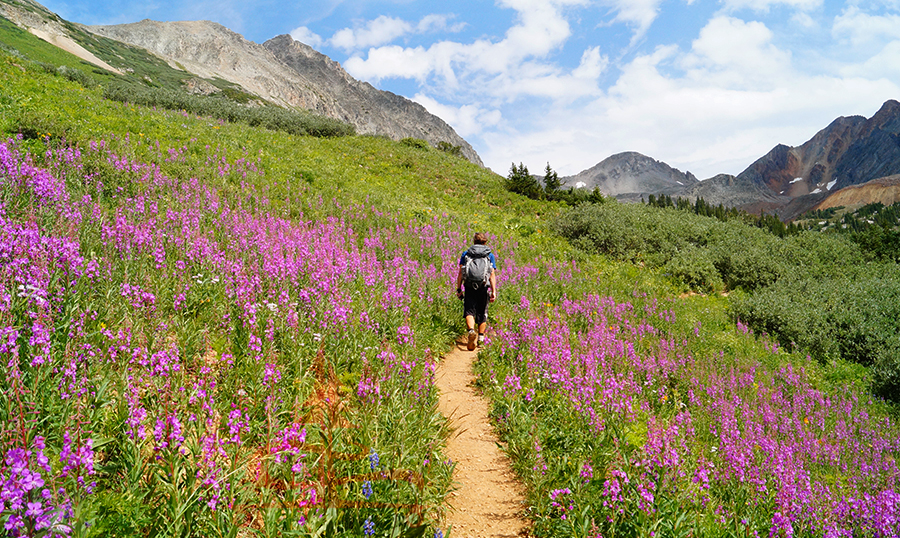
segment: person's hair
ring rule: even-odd
[[[475,233],[474,238],[473,240],[474,244],[480,244],[482,245],[487,243],[487,238],[485,234],[478,232],[480,233]]]

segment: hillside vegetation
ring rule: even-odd
[[[773,266],[779,278],[755,280],[740,253],[701,249],[700,234],[752,246],[751,255],[769,248],[764,231],[732,223],[684,222],[690,241],[665,230],[675,211],[605,202],[572,209],[508,192],[501,177],[428,145],[357,136],[302,136],[178,110],[156,109],[104,99],[101,88],[78,84],[19,55],[0,54],[0,353],[5,374],[0,384],[1,522],[11,536],[448,536],[442,522],[454,464],[442,454],[448,423],[437,411],[433,373],[462,323],[454,288],[457,259],[475,231],[485,231],[500,261],[499,300],[491,310],[493,331],[476,367],[496,424],[529,494],[528,514],[539,536],[890,536],[898,529],[898,433],[890,405],[870,395],[870,370],[835,356],[822,365],[801,346],[784,346],[733,317],[730,297],[694,294],[666,265],[686,248],[705,259],[711,289],[770,290],[789,269]],[[816,242],[784,246],[808,261],[822,258]],[[843,275],[845,262],[817,264],[815,275]],[[590,252],[602,244],[617,245],[608,255]]]

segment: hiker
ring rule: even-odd
[[[462,254],[459,263],[459,268],[456,285],[458,297],[464,300],[464,314],[468,332],[467,337],[467,349],[471,351],[476,348],[476,337],[478,345],[483,345],[487,319],[488,303],[495,301],[497,292],[496,279],[496,260],[490,248],[486,246],[487,238],[484,233],[475,233],[473,241],[474,245]]]

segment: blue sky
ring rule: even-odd
[[[487,166],[504,176],[513,162],[525,164],[536,174],[548,163],[562,175],[573,175],[620,151],[637,151],[704,179],[719,173],[736,174],[779,143],[799,146],[838,116],[873,115],[887,99],[900,99],[900,0],[855,1],[799,0],[524,0],[429,2],[405,0],[328,0],[316,2],[281,2],[273,0],[130,1],[48,0],[41,3],[67,20],[88,24],[116,24],[143,20],[214,20],[258,43],[287,32],[339,62],[356,78],[417,101],[452,125],[479,153]]]

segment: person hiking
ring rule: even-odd
[[[497,293],[496,278],[496,259],[490,248],[486,246],[487,238],[484,233],[475,233],[473,241],[474,245],[464,252],[460,258],[456,286],[458,298],[463,299],[464,314],[467,330],[467,349],[471,351],[476,348],[476,338],[478,345],[483,345],[487,319],[488,303],[495,301]]]

